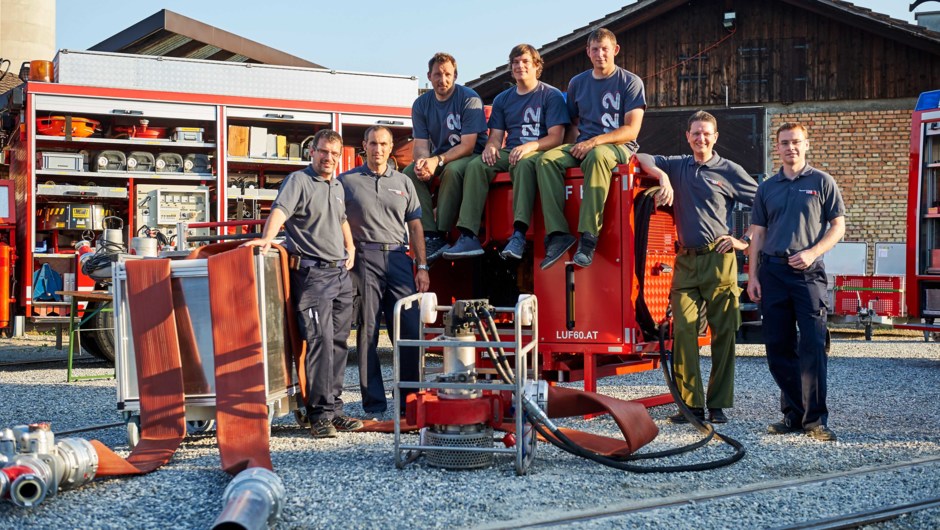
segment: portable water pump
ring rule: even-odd
[[[420,445],[401,444],[399,420],[396,420],[396,447],[406,452],[396,451],[396,464],[402,465],[424,453],[428,465],[448,469],[475,469],[492,465],[496,453],[516,454],[516,473],[524,473],[534,455],[535,441],[524,412],[523,398],[538,394],[536,347],[534,326],[535,296],[523,295],[516,307],[498,308],[483,299],[455,301],[453,306],[438,306],[434,294],[421,293],[422,323],[435,323],[438,311],[443,313],[443,327],[440,334],[431,341],[395,339],[396,347],[412,345],[442,347],[443,365],[440,374],[419,383],[399,381],[396,363],[395,378],[396,393],[405,388],[419,388],[418,392],[407,397],[406,421],[421,430]],[[493,316],[499,313],[511,313],[514,329],[503,332],[514,340],[500,341]],[[399,305],[417,302],[419,295],[399,300]],[[493,436],[496,430],[509,432],[498,439]],[[420,365],[423,381],[425,368],[423,354]],[[510,366],[510,356],[515,363]],[[543,382],[542,395],[546,393]],[[485,351],[485,357],[477,355]]]
[[[425,442],[431,446],[470,447],[493,448],[493,422],[500,420],[499,414],[490,414],[492,407],[502,408],[501,399],[484,398],[480,388],[441,388],[437,394],[442,412],[447,411],[448,424],[430,424],[425,434]],[[476,354],[474,346],[444,346],[443,351],[443,374],[437,377],[437,382],[475,385],[478,379],[476,368]],[[452,311],[444,315],[444,340],[463,342],[473,342],[477,339],[474,329],[479,320],[475,312],[470,314],[470,308],[493,309],[484,299],[458,302]],[[485,467],[492,464],[493,452],[468,453],[443,449],[428,451],[426,456],[428,465],[451,469],[463,469]],[[452,421],[468,421],[463,424],[453,424]],[[427,407],[431,402],[426,399],[422,401]],[[467,414],[471,410],[480,412],[477,414]]]

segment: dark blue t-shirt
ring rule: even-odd
[[[474,153],[481,153],[487,139],[486,131],[487,127],[482,100],[474,90],[458,84],[449,98],[445,101],[438,101],[433,90],[423,94],[416,99],[412,108],[413,134],[416,139],[429,140],[431,156],[444,153],[460,142],[461,135],[477,133],[477,138]]]
[[[505,149],[512,149],[524,143],[537,140],[546,136],[550,128],[559,125],[566,125],[570,123],[567,107],[562,94],[558,89],[540,81],[536,88],[524,95],[519,95],[515,86],[495,96],[488,124],[490,129],[506,131],[507,135]]]
[[[594,79],[592,69],[577,75],[569,83],[567,98],[567,103],[570,116],[579,120],[578,127],[579,135],[576,141],[580,142],[614,130],[622,126],[624,117],[629,112],[638,108],[646,109],[645,90],[642,80],[634,74],[618,66],[616,70],[611,76],[604,79]]]

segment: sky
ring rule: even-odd
[[[273,0],[262,2],[255,0],[56,0],[57,49],[85,50],[164,8],[335,70],[412,75],[425,82],[427,61],[435,52],[445,51],[455,56],[458,62],[458,81],[467,82],[505,63],[510,49],[519,42],[528,42],[537,48],[630,4],[633,0],[446,0],[435,2],[408,0],[309,1]],[[854,0],[855,4],[914,24],[914,14],[908,12],[909,0]],[[918,11],[939,11],[940,3],[927,2]]]

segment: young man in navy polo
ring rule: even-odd
[[[750,271],[748,293],[751,299],[760,303],[763,317],[762,329],[770,371],[780,389],[780,404],[784,419],[768,426],[769,434],[803,432],[820,441],[836,441],[836,434],[828,427],[826,342],[828,309],[827,278],[822,257],[843,237],[845,230],[845,208],[839,188],[832,176],[809,165],[806,160],[809,144],[807,128],[799,123],[785,123],[777,129],[777,152],[782,162],[781,170],[758,187],[751,218]]]

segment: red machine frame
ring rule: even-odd
[[[0,328],[8,327],[12,332],[15,302],[14,288],[16,279],[15,263],[17,258],[16,245],[16,219],[15,196],[15,182],[11,180],[0,180],[0,187],[6,190],[7,197],[6,206],[7,216],[0,216]]]
[[[635,161],[616,167],[605,206],[604,221],[594,262],[588,269],[561,261],[543,272],[538,265],[545,256],[543,217],[538,203],[527,237],[534,245],[534,252],[518,266],[521,291],[535,293],[539,300],[541,376],[550,382],[583,381],[585,390],[596,391],[598,378],[659,369],[659,343],[645,340],[636,318],[635,309],[639,284],[635,273],[634,242],[636,234],[634,223],[634,202],[641,193],[659,183],[640,173]],[[676,247],[675,223],[670,209],[656,208],[650,218],[644,285],[644,298],[655,322],[664,319],[668,305]],[[512,191],[508,173],[501,173],[491,183],[484,219],[484,246],[494,253],[513,231]],[[437,263],[432,269],[432,288],[441,300],[471,298],[479,290],[470,285],[480,266],[476,259]],[[570,227],[577,228],[583,173],[576,168],[567,171],[565,214]],[[672,402],[669,395],[640,399],[648,407]],[[569,293],[568,277],[574,280],[575,292]],[[569,301],[569,294],[574,294],[573,308]],[[519,262],[502,262],[511,267]],[[708,344],[706,336],[699,343]]]

